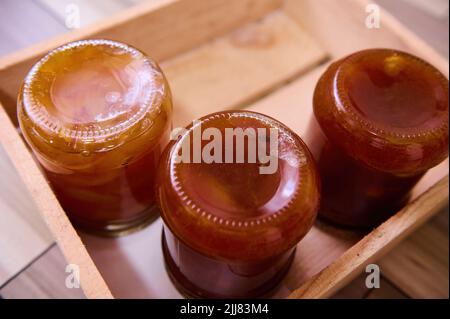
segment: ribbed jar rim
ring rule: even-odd
[[[427,62],[408,53],[392,49],[375,48],[359,51],[341,59],[331,64],[318,81],[314,93],[313,103],[315,116],[322,130],[330,141],[351,158],[367,167],[381,172],[403,176],[410,176],[420,174],[442,162],[448,155],[448,130],[449,126],[448,109],[448,79],[438,70]],[[433,113],[432,117],[419,126],[412,126],[398,127],[368,118],[352,104],[346,85],[346,77],[350,74],[354,63],[363,57],[381,53],[389,55],[398,55],[405,59],[425,68],[445,92],[447,101],[446,107]]]
[[[90,39],[77,41],[66,44],[52,50],[35,64],[30,70],[25,78],[22,86],[21,97],[24,111],[31,122],[42,135],[51,136],[52,139],[59,139],[63,140],[76,139],[92,146],[125,134],[127,132],[145,119],[148,122],[143,129],[147,129],[152,126],[152,121],[161,111],[160,106],[162,98],[165,94],[164,77],[156,63],[147,57],[144,53],[137,49],[126,44],[110,40],[100,39]],[[127,114],[126,118],[111,125],[112,120],[103,121],[101,126],[94,122],[80,124],[76,123],[66,123],[56,116],[49,113],[47,108],[52,105],[43,105],[37,101],[35,94],[50,94],[50,90],[43,92],[36,92],[39,87],[36,83],[43,68],[45,68],[46,64],[59,54],[75,49],[89,46],[98,47],[103,46],[109,50],[119,50],[121,54],[129,54],[132,61],[140,61],[145,68],[146,78],[148,82],[145,86],[149,89],[145,90],[143,101],[135,108],[131,114]],[[45,76],[51,77],[53,75],[46,73]]]
[[[166,171],[164,180],[160,180],[159,192],[162,211],[162,217],[172,233],[192,248],[198,251],[227,260],[252,258],[259,259],[282,253],[291,248],[302,238],[311,227],[316,215],[319,195],[319,184],[315,165],[311,155],[306,146],[297,135],[281,123],[274,119],[259,113],[247,111],[229,111],[215,113],[204,117],[190,125],[181,137],[170,143],[162,160],[163,166],[160,173]],[[296,188],[283,206],[267,214],[251,216],[228,216],[218,215],[206,208],[202,202],[190,195],[179,172],[181,164],[174,162],[174,154],[178,154],[185,138],[190,135],[197,125],[201,124],[214,126],[214,121],[222,121],[240,119],[245,120],[251,119],[261,123],[265,127],[279,129],[279,140],[283,140],[284,145],[289,146],[290,150],[284,150],[280,146],[278,156],[295,169],[299,177],[291,187]],[[213,244],[213,237],[223,243],[238,242],[241,250],[235,252],[226,246],[220,251],[215,251]],[[196,235],[205,238],[211,238],[210,242],[200,241],[188,235],[190,225],[196,225]],[[268,250],[254,251],[246,257],[246,250],[249,246],[256,247],[266,245],[271,248],[268,256]]]

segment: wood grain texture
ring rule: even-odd
[[[408,299],[408,296],[404,294],[404,292],[383,277],[381,277],[380,282],[380,288],[378,288],[370,289],[366,295],[363,297],[366,299]]]
[[[366,6],[372,2],[368,0],[342,0],[338,1],[330,0],[286,0],[284,7],[286,13],[291,16],[310,33],[314,36],[317,41],[336,59],[361,49],[379,47],[387,47],[410,52],[429,61],[448,77],[448,61],[439,54],[424,41],[412,32],[385,10],[380,8],[381,28],[367,29],[365,22],[367,15]]]
[[[30,67],[41,57],[50,50],[65,43],[85,38],[105,38],[125,42],[145,51],[149,56],[159,61],[163,61],[188,50],[199,46],[212,39],[223,35],[230,31],[251,21],[257,20],[281,5],[281,0],[179,0],[153,0],[132,7],[111,18],[100,21],[86,28],[82,28],[66,34],[27,48],[0,59],[0,100],[12,120],[17,124],[15,117],[15,102],[20,84]]]
[[[448,205],[444,210],[426,224],[420,228],[378,262],[382,273],[386,277],[394,284],[399,287],[409,296],[413,298],[449,298],[449,241],[448,232],[449,230]]]
[[[58,243],[59,243],[68,262],[79,266],[81,275],[81,282],[85,295],[90,298],[107,298],[112,296],[104,281],[88,254],[84,246],[60,205],[51,189],[30,153],[17,133],[16,129],[0,104],[0,143],[9,157],[32,198],[42,216],[47,223],[49,229]]]
[[[377,0],[375,1],[389,12],[392,12],[399,21],[406,24],[410,30],[419,36],[426,42],[437,50],[448,59],[449,55],[449,50],[448,41],[442,41],[449,38],[449,4],[448,0],[399,0],[395,1],[387,0]]]
[[[330,299],[362,299],[366,297],[370,293],[370,289],[366,287],[365,282],[367,274],[365,273],[360,274],[348,284],[343,287],[330,297]]]
[[[249,106],[249,110],[260,112],[276,118],[287,125],[304,139],[309,144],[308,128],[310,119],[312,115],[312,95],[316,82],[327,66],[326,64],[313,70],[255,103]],[[329,265],[332,261],[341,255],[348,248],[362,238],[357,235],[351,237],[347,237],[347,241],[343,240],[345,237],[345,231],[334,235],[333,228],[328,228],[328,232],[322,232],[315,226],[312,230],[299,245],[299,255],[293,267],[294,270],[288,275],[288,281],[294,283],[290,288],[295,289],[295,284],[299,285],[322,269]],[[413,198],[415,198],[424,192],[444,175],[448,173],[448,162],[446,161],[429,172],[413,191]],[[358,271],[354,271],[347,281],[349,281],[358,275]],[[307,262],[301,260],[306,258]],[[438,211],[434,209],[434,214]],[[291,276],[292,272],[296,276]]]
[[[18,273],[34,258],[39,255],[53,243],[53,239],[40,215],[36,206],[13,165],[5,152],[4,148],[0,144],[0,171],[1,175],[0,184],[0,286]],[[30,1],[23,1],[5,0],[0,2],[0,55],[11,52],[59,33],[66,32],[63,24],[34,2]],[[41,25],[39,29],[35,27]]]
[[[65,272],[67,263],[58,246],[54,244],[44,255],[34,262],[26,269],[22,272],[12,281],[0,289],[0,293],[3,298],[37,299],[58,298],[70,299],[72,298],[76,299],[85,298],[83,291],[79,288],[67,288],[65,283],[68,273]]]
[[[159,0],[155,3],[146,3],[131,9],[117,17],[53,40],[5,58],[0,61],[0,99],[14,120],[16,90],[27,69],[36,58],[55,45],[82,37],[106,36],[134,44],[145,49],[151,49],[152,55],[166,61],[165,66],[176,65],[178,59],[188,58],[179,65],[181,70],[172,73],[171,78],[176,78],[181,87],[192,87],[188,82],[196,80],[196,74],[203,81],[207,80],[206,71],[191,72],[188,79],[178,79],[188,67],[189,57],[196,56],[204,48],[209,54],[216,51],[213,45],[234,35],[223,35],[247,23],[257,20],[280,6],[281,1],[258,0],[230,1],[215,0],[207,2],[208,11],[203,7],[199,9],[200,0],[188,1]],[[310,33],[315,41],[322,43],[332,57],[337,57],[354,48],[361,48],[370,44],[371,39],[375,39],[373,44],[390,45],[415,52],[448,71],[448,64],[425,45],[387,15],[383,30],[379,30],[373,38],[361,22],[365,1],[344,0],[344,9],[327,0],[322,1],[333,13],[332,17],[314,1],[308,0],[297,1],[286,0],[285,12],[298,23],[299,30],[285,16],[279,24],[288,28],[293,39],[298,34]],[[283,297],[336,259],[338,264],[346,255],[350,266],[343,270],[332,284],[320,280],[323,276],[337,267],[336,262],[304,286],[310,288],[305,295],[296,290],[292,296],[328,296],[358,274],[358,268],[366,261],[378,257],[416,226],[411,219],[404,217],[389,222],[387,228],[394,233],[391,237],[377,230],[366,239],[367,245],[355,246],[363,252],[361,258],[353,249],[339,257],[348,248],[360,239],[360,235],[350,235],[318,225],[300,244],[295,265],[284,282]],[[7,143],[5,149],[13,159],[32,195],[38,197],[37,203],[40,210],[45,214],[67,257],[73,263],[80,262],[90,281],[82,274],[83,286],[88,297],[111,296],[70,224],[60,208],[26,149],[16,135],[13,127],[4,112],[0,109],[0,123],[7,122],[6,127],[0,129],[1,142]],[[293,70],[289,70],[284,63],[270,60],[269,64],[275,68],[277,77],[268,81],[254,76],[266,70],[252,70],[252,81],[271,84],[256,93],[244,91],[237,101],[226,105],[220,104],[219,108],[228,107],[239,107],[264,93],[269,95],[252,104],[250,108],[276,117],[303,136],[306,131],[311,111],[311,98],[313,86],[324,67],[319,67],[298,79],[294,78],[305,70],[295,60]],[[421,214],[414,210],[415,204],[405,209],[421,223],[435,212],[436,207],[429,203]],[[415,196],[419,195],[444,174],[441,166],[415,190]],[[228,90],[223,99],[230,99],[236,87],[232,82],[214,82],[206,94],[216,91],[215,84]],[[221,100],[206,101],[202,107],[186,115],[185,121],[190,120],[200,109],[206,112],[206,105],[214,109]],[[234,47],[226,56],[232,63],[250,60],[244,54],[238,58],[233,57]],[[185,89],[178,100],[193,103],[190,90]],[[281,45],[299,53],[298,47],[282,39]],[[327,32],[319,31],[319,23],[328,28]],[[293,81],[281,88],[277,86],[287,80]],[[198,48],[181,56],[173,57],[194,48]],[[267,51],[260,57],[265,63],[265,55],[270,56]],[[227,75],[236,82],[242,79]],[[218,58],[212,66],[213,71],[217,66]],[[440,188],[439,196],[445,193],[445,189]],[[347,27],[348,31],[342,32],[341,27]],[[321,288],[322,294],[316,292],[317,287]],[[249,10],[241,10],[243,5]],[[168,15],[176,18],[167,19]],[[284,56],[277,52],[276,56]]]
[[[67,30],[61,20],[56,19],[52,14],[42,8],[36,3],[32,1],[2,0],[0,3],[0,56],[4,55],[59,34],[66,32]]]
[[[40,215],[36,206],[33,200],[1,145],[0,146],[0,170],[1,174],[0,187],[0,286],[24,268],[29,262],[32,259],[39,255],[53,243],[53,239]]]
[[[247,103],[251,102],[277,88],[282,84],[299,76],[306,70],[310,69],[326,58],[326,53],[320,47],[309,35],[287,16],[280,12],[274,12],[258,22],[251,23],[225,36],[169,61],[162,66],[167,77],[173,94],[174,110],[174,126],[185,126],[190,121],[206,114],[225,109],[245,107]]]
[[[66,21],[70,13],[77,11],[79,14],[79,19],[80,27],[85,27],[98,21],[118,13],[125,9],[126,9],[133,5],[145,1],[143,0],[97,0],[93,1],[89,0],[35,0],[42,6],[59,18],[60,21]]]
[[[380,280],[380,284],[379,288],[367,288],[366,283],[365,284],[367,273],[364,273],[360,275],[349,284],[340,290],[330,298],[335,299],[405,299],[409,298],[400,288],[392,283],[381,274]]]
[[[413,298],[448,298],[449,281],[448,272],[449,267],[448,260],[449,242],[448,238],[449,224],[448,206],[398,245],[390,252],[376,263],[380,268],[382,277],[389,288],[384,290],[381,284],[382,291],[371,292],[364,284],[367,274],[363,273],[331,297],[336,299],[372,298],[404,297]],[[394,295],[391,290],[395,290]]]
[[[257,18],[278,6],[282,2],[271,0],[257,0],[234,1],[213,0],[202,6],[186,1],[154,1],[130,10],[117,17],[86,30],[78,31],[1,59],[0,64],[0,81],[7,86],[0,87],[0,99],[5,107],[0,110],[0,121],[5,123],[0,130],[1,142],[9,156],[14,159],[14,163],[24,181],[49,225],[69,262],[79,265],[82,270],[82,285],[88,297],[111,297],[111,294],[86,251],[82,243],[55,198],[48,185],[10,121],[16,121],[15,110],[15,101],[18,87],[30,65],[50,48],[77,38],[103,36],[114,39],[122,40],[127,38],[127,43],[156,48],[155,55],[173,54],[179,50],[196,45],[206,40],[241,24]],[[179,22],[175,28],[171,20],[167,20],[169,16]],[[156,45],[162,41],[169,43],[164,46]],[[8,109],[10,118],[3,112]],[[249,10],[241,10],[243,6]],[[156,50],[163,47],[163,51]],[[218,20],[218,16],[224,17]]]
[[[292,293],[289,298],[325,298],[331,296],[351,280],[355,274],[360,273],[365,265],[376,260],[386,253],[395,245],[420,226],[434,214],[448,204],[448,195],[449,181],[448,175],[439,182],[433,186],[414,201],[366,236],[337,259],[328,267]]]

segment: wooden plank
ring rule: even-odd
[[[0,181],[0,286],[18,273],[34,258],[39,255],[53,243],[53,239],[40,215],[36,206],[10,160],[6,154],[4,149],[0,144],[0,171],[2,177]],[[33,2],[6,0],[0,2],[0,55],[11,52],[46,38],[66,31],[64,25],[57,19]],[[41,25],[37,29],[36,25]]]
[[[408,296],[404,294],[404,292],[394,285],[389,281],[382,277],[381,276],[380,283],[380,288],[378,288],[370,289],[365,297],[367,299],[406,299],[410,298]]]
[[[366,297],[370,293],[370,289],[366,287],[365,282],[367,274],[363,273],[354,279],[347,285],[341,289],[336,293],[329,298],[332,299],[362,299]]]
[[[332,263],[349,249],[362,238],[363,234],[356,232],[339,229],[317,221],[313,227],[297,246],[297,251],[291,267],[287,275],[283,280],[280,288],[273,297],[278,298],[285,298],[307,281]]]
[[[46,8],[59,18],[62,21],[66,21],[67,13],[75,8],[78,9],[80,26],[83,27],[87,26],[100,20],[118,13],[123,10],[128,8],[132,5],[143,1],[141,0],[97,0],[93,1],[87,0],[36,0],[44,7]]]
[[[426,1],[418,0],[402,0],[398,1],[380,0],[375,1],[388,11],[392,13],[400,22],[405,23],[409,29],[419,36],[430,45],[436,49],[441,54],[448,59],[449,55],[449,48],[448,43],[449,33],[449,4],[448,0],[430,0]]]
[[[79,288],[66,288],[65,281],[68,274],[65,272],[67,264],[58,246],[54,244],[43,256],[38,259],[11,281],[0,289],[0,293],[3,298],[12,299],[12,298],[29,299],[36,299],[59,298],[67,299],[72,298],[85,298],[83,291]]]
[[[311,88],[311,85],[314,85],[315,81],[313,82],[307,81],[307,78],[298,80],[282,89],[278,91],[252,106],[256,110],[261,110],[265,107],[275,109],[274,113],[276,118],[280,118],[275,114],[280,114],[284,122],[290,121],[291,124],[297,132],[304,132],[307,126],[308,114],[304,112],[306,111],[301,109],[304,107],[310,109],[310,100],[306,101],[305,98],[309,97],[312,93],[312,89],[308,89],[305,94],[299,94],[300,91],[295,92],[294,89],[301,89],[307,87]],[[329,232],[326,232],[319,228],[314,228],[313,232],[305,239],[304,243],[300,244],[300,247],[304,247],[298,251],[300,251],[299,256],[303,256],[303,259],[308,260],[307,256],[312,256],[313,261],[305,266],[299,265],[301,266],[294,267],[292,272],[287,276],[294,279],[292,282],[298,283],[302,282],[308,278],[307,274],[312,274],[313,270],[315,272],[326,266],[332,260],[325,259],[325,262],[322,258],[324,253],[319,250],[314,244],[316,243],[316,239],[323,239],[322,243],[332,243],[337,246],[333,251],[336,255],[331,256],[334,258],[341,254],[346,249],[347,245],[352,245],[350,244],[356,240],[353,238],[348,238],[344,237],[342,241],[333,239],[339,234],[329,235]],[[72,249],[82,246],[81,242],[76,242],[78,238],[73,236],[73,230],[67,220],[61,218],[61,213],[60,208],[54,206],[55,200],[49,192],[48,187],[44,187],[43,191],[44,195],[41,201],[46,200],[54,204],[48,204],[44,202],[39,203],[41,209],[46,213],[45,209],[50,207],[50,212],[47,212],[49,219],[53,226],[53,229],[56,229],[59,234],[63,233],[60,228],[58,231],[57,227],[68,227],[69,238],[66,238],[67,241],[62,240],[62,244],[68,248],[66,253],[70,253],[72,257],[76,257],[77,254]],[[22,168],[27,165],[31,165],[29,161],[29,156],[24,155],[25,149],[17,143],[16,137],[11,137],[12,143],[8,144],[7,152],[11,155],[12,153],[14,160],[22,160],[22,156],[28,164],[14,164],[19,166],[22,165]],[[16,83],[6,83],[8,79],[7,77],[2,77],[3,74],[10,74],[11,68],[11,62],[18,57],[16,55],[3,60],[4,72],[0,71],[0,90],[3,84],[13,86],[18,84]],[[173,46],[170,40],[167,49],[164,44],[157,48],[160,55],[169,54],[177,54],[174,52],[181,52],[179,47],[177,45]],[[39,193],[41,195],[36,188],[36,185],[40,185],[39,183],[44,180],[39,176],[38,179],[28,178],[24,177],[28,187],[34,191],[33,193],[35,196]],[[12,112],[15,99],[15,95],[10,92],[8,93],[10,99],[8,103],[10,112],[11,110]],[[8,124],[8,127],[3,129],[0,133],[6,132],[9,135],[14,135],[12,126]],[[131,38],[136,40],[139,39],[130,32],[131,28],[125,21],[119,20],[119,26],[122,22],[130,28],[127,32],[131,34]],[[145,17],[153,16],[146,12],[139,14],[138,19]],[[21,55],[29,58],[34,56],[37,53],[24,52],[27,54]],[[162,26],[170,26],[166,21],[154,22]],[[209,40],[206,30],[203,34],[202,42]],[[212,27],[213,31],[223,30],[224,26],[215,27],[214,24]],[[2,114],[2,110],[0,110],[0,121],[7,120],[6,116]],[[185,42],[182,51],[184,51],[190,48],[188,43]],[[32,175],[35,174],[39,174],[34,166],[31,170]],[[171,5],[167,6],[172,8],[180,2],[170,2]],[[90,278],[93,280],[90,287],[91,289],[93,284],[97,282],[95,276]],[[139,30],[138,34],[141,39],[141,41],[146,40]],[[173,38],[175,41],[175,36],[179,36],[179,34],[168,32]],[[155,44],[151,41],[145,44],[146,46],[150,47]],[[14,80],[15,77],[16,82],[20,77],[16,75],[8,80]],[[288,290],[297,288],[294,284],[290,285]],[[115,28],[113,32],[118,32],[116,35],[123,31]],[[353,276],[356,272],[354,269],[354,273],[348,275],[348,278],[345,278],[346,280]],[[165,39],[160,38],[160,43],[166,43]],[[166,7],[159,7],[156,11],[166,9]],[[81,249],[81,257],[85,256],[85,252]],[[153,40],[158,38],[152,35],[149,40]],[[69,239],[75,240],[75,244],[72,248],[70,244],[74,242]],[[198,38],[194,37],[191,41],[200,41]],[[89,267],[94,265],[84,264],[87,270]],[[190,21],[189,19],[184,16],[184,10],[180,15]],[[147,23],[141,22],[141,26],[146,27]],[[319,268],[313,269],[313,265],[318,265]],[[317,75],[322,72],[313,73],[314,76],[319,76]],[[310,81],[313,77],[308,74],[308,78]],[[91,294],[94,295],[95,290],[90,290]],[[442,171],[441,171],[435,176],[441,176]],[[334,35],[332,32],[327,36],[331,37]],[[305,11],[304,14],[309,15],[309,11]],[[429,183],[424,183],[425,187],[429,186]],[[38,183],[33,187],[33,181]],[[208,26],[204,20],[204,27]],[[276,104],[277,101],[282,102],[281,104]],[[189,13],[195,13],[194,11],[190,10]],[[75,33],[79,35],[83,33],[82,32]],[[345,47],[346,46],[341,44],[345,42],[341,42],[340,45]],[[220,2],[214,1],[215,5]],[[161,19],[163,15],[159,12]],[[20,151],[16,152],[15,147]],[[237,23],[234,19],[232,23]],[[177,10],[181,11],[179,6]],[[326,236],[321,233],[327,233]],[[341,285],[344,281],[338,283]],[[273,0],[271,4],[275,3]],[[310,3],[310,1],[304,1]],[[231,11],[225,11],[229,13]],[[107,25],[110,22],[106,22]],[[84,34],[90,34],[89,32]],[[45,46],[41,46],[42,49]],[[296,101],[299,101],[298,105]],[[207,3],[212,3],[213,1]],[[212,37],[218,36],[216,35]]]
[[[317,41],[336,59],[358,50],[376,47],[388,47],[401,50],[405,50],[421,57],[433,64],[448,77],[448,61],[441,56],[421,39],[393,17],[390,13],[380,8],[381,28],[366,28],[365,20],[367,16],[366,7],[373,2],[369,0],[323,0],[319,1],[313,0],[285,0],[284,11],[292,17],[310,33],[314,36]]]
[[[449,265],[448,261],[449,243],[448,236],[449,224],[448,207],[447,207],[402,242],[384,257],[375,263],[380,267],[382,278],[380,289],[369,290],[365,285],[365,279],[368,274],[363,273],[331,297],[335,299],[385,298],[448,298],[449,281],[448,274]]]
[[[221,110],[233,108],[239,108],[277,88],[283,83],[297,77],[306,70],[313,67],[326,58],[326,54],[308,34],[289,18],[281,12],[276,12],[269,15],[260,21],[249,24],[223,37],[165,63],[163,69],[169,81],[173,95],[174,109],[174,126],[185,126],[190,121],[206,114]]]
[[[449,298],[449,278],[448,274],[449,268],[448,207],[446,207],[441,213],[419,229],[406,240],[401,243],[391,252],[378,262],[383,275],[410,296],[414,298]]]
[[[414,7],[426,13],[435,18],[443,19],[449,16],[449,0],[430,0],[426,1],[416,0],[403,0],[404,6],[400,9],[402,10],[406,7]],[[390,11],[401,11],[394,8]]]
[[[410,298],[410,296],[406,295],[401,289],[386,279],[384,275],[381,275],[380,280],[380,288],[367,288],[365,281],[368,274],[364,273],[355,278],[355,279],[346,286],[338,291],[338,292],[329,298],[334,299],[403,299]]]
[[[55,19],[53,15],[46,11],[33,1],[1,0],[0,5],[0,56],[13,52],[15,50],[20,49],[48,38],[65,32],[67,31],[62,20]]]
[[[63,248],[63,252],[66,258],[69,263],[78,265],[81,273],[81,282],[85,295],[90,298],[107,298],[112,296],[103,279],[88,254],[84,246],[53,193],[44,177],[30,153],[17,133],[16,129],[0,104],[0,144],[11,159],[14,166],[32,197],[39,211],[42,215],[55,239]]]
[[[328,64],[317,67],[300,78],[288,84],[262,99],[248,106],[248,110],[259,112],[273,117],[279,120],[297,133],[302,138],[307,141],[307,133],[310,120],[313,113],[312,104],[312,100],[314,89],[318,79],[325,70]]]
[[[252,0],[238,1],[231,1],[213,0],[202,6],[195,6],[193,2],[179,1],[161,1],[144,4],[137,8],[129,10],[118,17],[105,22],[86,30],[81,30],[69,35],[42,44],[5,58],[0,63],[0,81],[7,85],[0,88],[0,98],[4,105],[8,105],[9,115],[15,121],[15,103],[17,88],[27,70],[33,61],[50,48],[73,39],[97,35],[104,35],[110,38],[129,39],[129,43],[134,44],[133,41],[153,47],[166,49],[156,54],[172,54],[184,48],[196,45],[205,40],[250,20],[258,18],[269,10],[279,5],[280,1],[267,0],[259,1]],[[111,295],[103,280],[86,252],[82,243],[55,198],[42,175],[11,124],[2,109],[0,113],[0,120],[5,123],[0,130],[1,136],[1,142],[5,147],[6,152],[10,155],[31,193],[36,199],[37,205],[46,218],[55,237],[64,249],[64,253],[69,261],[79,265],[85,275],[82,276],[82,284],[88,297],[110,297]],[[173,24],[167,20],[167,15],[177,19],[180,24],[179,28],[173,28]],[[162,40],[167,41],[167,45],[163,46],[158,45]],[[241,10],[243,5],[250,10]],[[211,8],[215,14],[208,14]],[[219,14],[222,18],[217,20]]]
[[[124,42],[142,49],[155,59],[159,61],[165,60],[190,49],[197,47],[214,38],[223,35],[232,30],[247,23],[258,19],[282,5],[282,0],[155,0],[134,6],[122,12],[116,16],[96,23],[86,28],[79,29],[65,35],[53,38],[0,59],[0,100],[12,120],[17,124],[15,113],[15,103],[19,87],[21,82],[32,65],[40,57],[53,48],[68,42],[86,38],[106,38]]]
[[[377,228],[338,258],[328,267],[292,293],[288,298],[325,298],[332,295],[350,281],[357,273],[361,272],[364,266],[378,259],[408,235],[415,230],[439,210],[444,208],[448,203],[448,195],[449,181],[448,175],[418,198]]]
[[[0,170],[2,178],[0,180],[0,254],[0,286],[3,284],[27,265],[29,261],[39,255],[53,243],[53,239],[40,215],[36,206],[13,165],[7,156],[2,146],[0,144]]]

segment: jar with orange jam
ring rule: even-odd
[[[315,89],[313,102],[315,118],[312,120],[308,143],[318,165],[322,180],[322,198],[319,216],[333,223],[345,226],[364,228],[376,226],[392,215],[408,202],[410,191],[427,170],[438,164],[448,156],[448,146],[449,138],[448,79],[432,65],[408,53],[387,49],[371,49],[354,53],[332,64],[321,77]]]
[[[258,113],[243,111],[231,111],[211,114],[204,117],[182,130],[166,149],[161,159],[157,185],[157,194],[164,225],[162,242],[166,268],[176,287],[184,294],[191,297],[214,298],[249,298],[267,295],[280,281],[288,270],[294,255],[296,245],[312,227],[316,217],[319,201],[319,179],[312,156],[300,138],[288,128],[276,120]],[[212,140],[219,143],[211,147]]]
[[[65,45],[50,52],[33,66],[23,82],[18,99],[18,116],[22,134],[42,167],[59,201],[73,223],[80,228],[89,232],[106,235],[116,235],[126,233],[144,226],[155,217],[155,199],[153,187],[158,161],[164,147],[169,141],[172,109],[170,90],[163,74],[157,64],[140,51],[125,44],[106,40],[84,40]]]

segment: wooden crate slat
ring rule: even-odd
[[[374,261],[379,258],[426,221],[434,214],[445,207],[448,203],[449,176],[447,175],[440,181],[395,215],[389,219],[353,246],[324,270],[297,289],[288,298],[325,298],[330,296],[352,280],[357,273],[361,273],[365,265]]]
[[[23,140],[19,136],[15,127],[4,110],[0,102],[0,143],[8,155],[32,197],[43,218],[46,222],[49,229],[62,249],[68,263],[79,266],[81,285],[85,294],[89,298],[111,298],[112,296],[106,284],[91,259],[78,235],[60,205],[41,171],[38,167],[36,162],[26,147]]]
[[[429,222],[416,231],[406,240],[400,243],[397,247],[378,262],[382,273],[386,277],[397,286],[402,287],[403,291],[413,298],[449,298],[449,282],[448,278],[449,264],[449,249],[448,224],[449,220],[448,207],[447,207]]]
[[[253,104],[248,107],[249,110],[256,111],[276,118],[287,125],[309,143],[307,134],[310,119],[312,115],[312,97],[315,85],[320,76],[325,70],[328,65],[326,64],[314,69],[298,79]],[[316,225],[311,232],[300,242],[296,261],[293,266],[295,277],[289,274],[287,282],[299,285],[328,265],[343,253],[360,239],[357,234],[355,236],[346,238],[345,231],[340,233],[331,234],[331,240],[327,238],[330,234],[325,231],[319,232]],[[446,174],[448,174],[448,159],[428,172],[413,190],[412,195],[412,199],[417,197],[438,181]],[[359,273],[355,269],[349,278],[354,278]],[[327,230],[333,232],[332,228]],[[438,212],[435,209],[433,213]]]
[[[15,114],[17,93],[21,82],[30,68],[39,58],[50,50],[65,43],[85,38],[104,38],[122,41],[141,49],[158,61],[166,60],[180,53],[196,47],[207,41],[224,34],[248,22],[255,20],[276,9],[282,4],[282,0],[168,0],[155,0],[134,6],[112,18],[104,20],[87,27],[56,37],[12,54],[0,59],[0,99],[5,109],[12,120],[17,125],[16,115]]]
[[[294,22],[281,12],[276,12],[267,16],[261,21],[251,23],[225,36],[167,62],[163,65],[163,69],[169,81],[173,95],[174,109],[174,126],[185,125],[191,120],[216,111],[233,108],[242,108],[248,103],[278,87],[283,83],[298,77],[307,69],[311,69],[326,58],[326,54],[314,40]]]
[[[310,120],[313,113],[312,106],[312,101],[314,89],[318,79],[329,64],[325,64],[310,71],[306,74],[269,95],[250,105],[246,109],[268,115],[277,119],[296,132],[302,139],[306,140]]]
[[[1,194],[0,209],[0,286],[19,272],[34,258],[40,254],[51,245],[54,241],[47,228],[30,194],[26,192],[25,186],[7,155],[2,145],[0,143],[0,170],[2,174],[0,182],[0,190]]]
[[[314,36],[335,59],[339,58],[358,50],[377,47],[386,47],[409,51],[429,61],[448,77],[449,67],[448,61],[396,19],[388,12],[380,7],[380,28],[367,28],[365,23],[368,13],[366,7],[374,2],[369,0],[342,0],[338,1],[330,0],[285,0],[283,7],[286,13],[292,17],[310,33]]]
[[[47,299],[51,298],[76,299],[83,299],[85,297],[81,288],[67,288],[65,285],[66,276],[68,275],[65,271],[67,263],[57,245],[52,245],[46,253],[35,261],[26,269],[5,286],[0,289],[0,294],[3,298],[12,299]]]
[[[382,29],[370,30],[364,26],[366,0],[319,1],[309,0],[159,0],[138,5],[115,17],[89,27],[45,42],[11,55],[0,60],[0,100],[4,107],[0,111],[0,141],[60,245],[68,262],[78,264],[82,270],[81,281],[87,298],[112,297],[110,291],[83,245],[80,239],[59,205],[35,162],[17,133],[12,121],[16,124],[15,105],[18,87],[25,74],[33,62],[53,47],[81,38],[104,37],[129,43],[143,49],[156,59],[162,61],[173,90],[176,115],[174,125],[183,125],[194,118],[225,108],[242,108],[253,102],[248,109],[264,113],[279,119],[304,138],[312,112],[311,102],[314,85],[326,66],[315,67],[326,57],[338,58],[352,51],[372,46],[387,46],[406,50],[421,56],[448,74],[448,63],[382,9]],[[283,297],[291,293],[290,297],[327,297],[360,273],[364,264],[382,255],[405,236],[438,211],[448,200],[448,175],[434,186],[429,187],[448,173],[448,161],[429,172],[414,190],[413,197],[417,199],[362,240],[360,234],[350,234],[317,224],[300,244],[294,264],[276,296]],[[126,263],[127,252],[112,251],[122,257]]]

